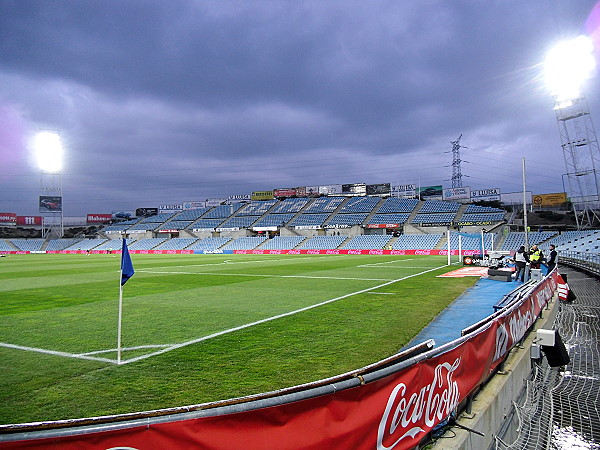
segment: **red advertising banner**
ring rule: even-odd
[[[41,216],[17,216],[16,220],[16,224],[21,226],[34,225],[42,225],[43,221],[43,217]]]
[[[16,217],[18,216],[14,213],[0,213],[0,223],[10,223],[12,224],[16,222]]]
[[[436,249],[432,250],[427,249],[423,250],[399,250],[377,249],[327,249],[329,250],[317,249],[313,250],[307,249],[273,250],[253,249],[255,250],[234,250],[233,254],[263,254],[267,255],[276,254],[300,254],[323,255],[339,254],[362,255],[442,255],[447,256],[448,250],[440,250]],[[481,250],[462,250],[461,254],[466,256],[479,254]],[[458,250],[451,250],[450,255],[458,255]]]
[[[533,293],[511,308],[473,332],[448,350],[441,352],[434,349],[423,355],[423,359],[399,371],[378,379],[365,373],[361,384],[349,388],[331,391],[314,397],[231,413],[211,416],[211,408],[197,413],[197,417],[157,423],[147,422],[140,426],[138,421],[130,425],[110,426],[104,431],[68,435],[64,430],[55,437],[35,440],[31,439],[12,442],[0,442],[0,449],[58,449],[157,448],[182,449],[191,447],[229,449],[301,448],[402,450],[413,448],[436,426],[453,412],[488,377],[514,344],[521,339],[555,291],[559,276],[555,271],[537,286]]]
[[[112,214],[87,214],[87,217],[86,222],[89,223],[107,223],[111,221],[112,219]]]
[[[280,188],[282,189],[277,189],[273,190],[273,196],[276,197],[292,197],[296,195],[296,188]]]

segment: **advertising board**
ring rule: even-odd
[[[564,205],[567,201],[567,194],[564,192],[560,192],[562,193],[537,194],[533,196],[533,203],[534,207],[556,207]]]
[[[451,201],[465,199],[471,199],[471,192],[470,187],[457,187],[455,188],[448,188],[443,190],[442,198],[447,201]]]
[[[406,184],[404,185],[397,185],[391,187],[391,195],[395,197],[402,198],[416,198],[416,186],[413,184]]]
[[[383,183],[381,184],[368,184],[366,187],[366,194],[368,195],[381,196],[385,196],[389,195],[391,191],[391,187],[390,183]]]
[[[471,190],[471,202],[484,201],[501,201],[501,192],[499,188],[489,188],[491,189]]]
[[[0,223],[4,224],[8,223],[9,224],[15,224],[17,215],[14,213],[0,213]]]
[[[86,221],[86,223],[91,224],[101,224],[110,222],[112,219],[112,214],[87,214]]]
[[[39,196],[39,213],[58,213],[62,212],[62,196]]]
[[[266,200],[270,200],[274,198],[273,193],[273,191],[253,191],[251,195],[251,200],[256,201]]]

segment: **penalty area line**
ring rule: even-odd
[[[364,289],[331,299],[312,305],[249,323],[218,332],[192,340],[177,344],[171,346],[152,353],[147,354],[125,360],[121,360],[121,365],[135,362],[149,358],[161,354],[210,339],[261,324],[282,318],[290,316],[350,297],[356,295],[369,292],[385,286],[421,275],[443,268],[448,266],[444,265],[383,283],[379,285]]]

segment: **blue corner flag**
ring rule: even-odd
[[[126,239],[123,237],[123,241],[121,257],[121,286],[123,286],[128,280],[130,278],[135,274],[134,269],[131,260],[127,245]]]

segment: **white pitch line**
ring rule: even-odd
[[[142,273],[167,274],[177,274],[198,275],[229,276],[254,277],[273,278],[291,278],[314,279],[350,280],[363,281],[389,281],[389,278],[382,279],[380,278],[366,278],[344,277],[311,276],[293,275],[282,275],[260,274],[227,273],[219,272],[195,272],[173,271],[158,271],[141,269],[135,271]]]
[[[364,289],[312,305],[292,311],[267,318],[218,332],[199,338],[185,342],[173,345],[171,347],[165,348],[156,352],[121,361],[121,364],[127,364],[145,359],[180,348],[210,339],[257,325],[306,311],[343,299],[356,295],[374,290],[388,285],[414,277],[446,267],[445,265],[397,279],[369,288]]]
[[[0,342],[0,347],[10,348],[14,349],[40,353],[71,358],[96,361],[102,362],[115,363],[116,361],[111,359],[103,358],[92,357],[85,354],[76,354],[65,352],[44,349],[17,345]]]
[[[391,264],[401,262],[411,261],[416,260],[413,258],[408,258],[410,259],[394,260],[376,263],[370,263],[356,266],[361,268],[366,267],[375,267],[383,265]]]
[[[446,267],[445,265],[383,283],[379,285],[361,290],[292,311],[267,318],[218,332],[196,339],[177,344],[150,345],[128,348],[125,350],[131,350],[149,348],[163,348],[158,351],[126,360],[122,360],[120,364],[126,364],[149,358],[170,351],[200,342],[274,320],[292,315],[319,307],[339,300],[363,293],[369,293],[373,290],[401,281]],[[117,359],[103,358],[88,356],[92,354],[107,353],[115,351],[116,349],[78,354],[24,346],[0,342],[0,347],[8,348],[64,357],[117,364]],[[251,276],[262,276],[260,275],[248,275]]]
[[[369,294],[378,295],[395,295],[395,293],[379,292],[369,292]]]

